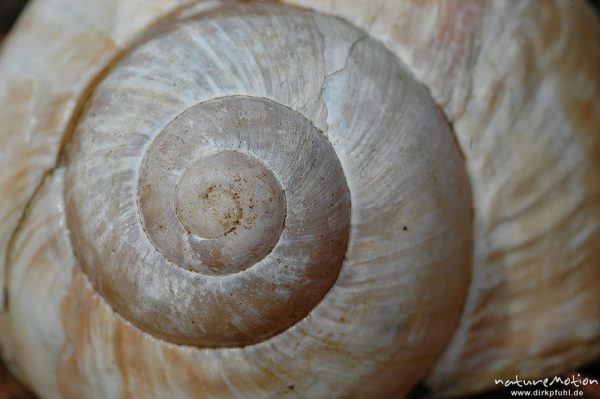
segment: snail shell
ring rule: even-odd
[[[436,394],[450,395],[483,389],[506,375],[539,376],[579,364],[600,354],[600,294],[593,287],[600,274],[600,183],[599,105],[600,79],[592,72],[600,50],[584,48],[582,41],[600,30],[584,6],[559,3],[403,2],[292,1],[294,6],[268,2],[196,1],[106,2],[57,0],[32,3],[5,45],[0,63],[2,174],[0,242],[2,305],[0,316],[2,355],[17,374],[44,397],[402,397],[423,377]]]

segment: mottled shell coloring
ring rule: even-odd
[[[600,73],[600,46],[585,45],[600,34],[600,21],[583,2],[527,1],[513,3],[485,1],[307,0],[261,1],[199,0],[33,0],[0,50],[0,353],[12,371],[43,398],[402,398],[420,381],[438,396],[460,395],[490,388],[495,378],[538,377],[574,368],[600,355]]]

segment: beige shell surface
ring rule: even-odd
[[[444,2],[353,1],[349,8],[340,2],[316,0],[296,3],[344,17],[385,43],[429,89],[448,117],[465,156],[473,192],[475,231],[472,283],[461,323],[449,348],[428,379],[428,384],[439,394],[455,395],[493,385],[493,378],[551,375],[595,358],[600,354],[600,260],[600,102],[599,47],[600,23],[596,15],[584,2],[526,1],[516,3],[472,1]]]
[[[64,12],[64,2],[51,0],[41,5],[30,5],[16,25],[12,35],[3,42],[0,64],[2,107],[1,118],[3,122],[0,147],[3,173],[0,184],[3,197],[11,199],[0,204],[0,218],[3,222],[0,231],[0,256],[5,259],[7,246],[29,199],[40,183],[44,175],[56,165],[65,134],[72,128],[70,124],[99,74],[147,28],[183,5],[177,1],[152,1],[138,7],[139,2],[103,2],[78,2],[68,5],[69,13]],[[51,42],[40,44],[41,37],[52,38]],[[208,8],[215,3],[201,3]],[[5,279],[2,272],[0,279]]]
[[[202,349],[169,343],[145,332],[114,311],[120,307],[96,291],[103,284],[82,271],[69,237],[63,192],[66,172],[61,154],[79,124],[81,107],[134,42],[144,42],[157,25],[168,27],[181,10],[180,19],[233,2],[151,1],[119,2],[51,0],[33,3],[3,46],[0,59],[0,191],[0,254],[4,260],[0,275],[3,309],[0,319],[2,354],[13,370],[45,397],[182,397],[214,395],[220,397],[291,397],[403,395],[433,367],[427,381],[435,393],[448,395],[475,391],[493,385],[493,379],[557,373],[600,354],[600,294],[595,286],[600,276],[600,139],[599,78],[594,69],[600,59],[600,48],[586,44],[600,32],[598,21],[581,2],[431,2],[294,0],[288,3],[343,18],[386,46],[418,81],[425,85],[448,119],[462,153],[471,188],[467,188],[454,150],[435,166],[412,170],[397,166],[397,179],[382,180],[376,171],[368,172],[379,187],[400,181],[407,202],[419,203],[422,188],[440,201],[436,213],[427,200],[412,208],[411,238],[401,247],[404,257],[386,272],[392,284],[381,284],[360,307],[327,307],[336,298],[350,298],[362,289],[347,282],[368,281],[372,271],[343,266],[335,286],[306,318],[281,334],[246,348]],[[347,106],[338,98],[319,97],[326,74],[343,69],[353,46],[334,47],[337,51],[316,50],[318,72],[303,82],[300,102],[283,91],[226,93],[269,97],[304,115],[333,142],[345,126],[328,122],[329,111]],[[363,251],[365,265],[387,251],[380,241],[355,238],[375,236],[374,232],[351,237],[349,250]],[[431,162],[442,149],[455,146],[443,131],[417,152]],[[361,170],[348,170],[352,156],[339,156],[351,194]],[[383,224],[401,208],[378,209]],[[414,170],[429,173],[430,179],[402,178]],[[368,321],[390,320],[387,328],[368,328]],[[473,269],[465,307],[463,302],[470,263]],[[315,64],[312,58],[294,60],[304,69]],[[334,34],[323,40],[324,47],[339,43]],[[389,237],[400,237],[399,225],[390,227]],[[453,335],[452,341],[434,368],[434,361]],[[316,30],[335,32],[327,23]],[[366,196],[364,210],[376,199]],[[353,213],[362,205],[352,198]],[[365,113],[387,112],[366,107]],[[340,363],[349,367],[340,377]]]
[[[77,97],[86,105],[72,112],[69,128],[36,132],[52,139],[55,163],[39,167],[38,189],[20,205],[27,207],[7,251],[2,351],[14,371],[45,397],[310,397],[386,397],[405,394],[424,375],[447,344],[458,320],[468,285],[472,234],[471,199],[464,163],[450,127],[426,91],[383,46],[341,20],[278,4],[230,4],[221,9],[189,9],[177,21],[159,13],[167,21],[137,42],[126,55],[112,49],[114,60],[90,80],[91,87]],[[277,181],[262,192],[256,184],[246,187],[231,185],[220,194],[244,202],[244,191],[236,198],[228,190],[249,190],[264,202],[267,191],[286,203],[269,211],[285,210],[285,223],[271,252],[257,255],[258,263],[227,270],[207,260],[205,251],[222,248],[235,260],[229,239],[246,246],[265,231],[253,223],[248,237],[236,229],[204,234],[205,225],[177,224],[201,207],[185,195],[186,189],[205,178],[186,179],[209,168],[211,156],[225,153],[230,166],[219,177],[249,162]],[[172,234],[160,234],[162,219],[166,230],[175,225],[176,246],[190,239],[189,254],[180,258],[171,245]],[[38,15],[36,26],[44,24],[46,3],[34,3],[23,21]],[[42,281],[30,278],[39,268],[50,276]],[[39,86],[51,76],[35,72]],[[250,206],[232,212],[241,220]],[[18,29],[11,43],[18,48]]]

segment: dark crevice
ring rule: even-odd
[[[0,0],[0,35],[7,33],[10,29],[23,9],[28,2],[25,0]]]

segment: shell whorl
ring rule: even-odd
[[[446,235],[450,225],[463,232],[471,224],[468,216],[459,219],[453,213],[470,199],[458,149],[442,116],[425,92],[384,47],[340,20],[270,3],[230,8],[181,20],[137,46],[107,74],[95,89],[78,124],[69,148],[65,188],[67,217],[75,252],[95,287],[118,312],[144,330],[172,342],[205,347],[233,347],[261,342],[302,320],[329,293],[342,268],[364,270],[374,283],[395,269],[397,245],[411,235],[404,230],[432,229]],[[440,239],[440,251],[453,256],[469,242],[468,236],[457,240]],[[369,246],[393,252],[367,266],[356,262],[370,250]],[[448,265],[465,276],[465,262]],[[415,179],[405,197],[402,192],[407,179]],[[352,302],[362,303],[360,289]],[[378,141],[388,142],[388,149],[374,144]],[[371,243],[364,249],[359,247],[364,239]],[[415,221],[422,217],[432,218],[421,224]]]
[[[69,220],[78,251],[88,273],[97,277],[99,287],[119,309],[149,330],[176,342],[207,346],[236,346],[262,341],[303,318],[318,303],[334,282],[344,259],[349,235],[350,203],[344,175],[334,150],[323,134],[299,113],[265,99],[231,96],[208,101],[191,107],[178,116],[151,142],[141,161],[122,163],[122,157],[135,153],[142,140],[132,140],[132,133],[117,132],[122,140],[110,137],[109,158],[104,151],[96,151],[98,139],[104,133],[95,129],[89,137],[95,144],[87,146],[76,138],[73,159],[67,174]],[[118,181],[92,171],[105,168],[118,175]],[[104,126],[102,116],[95,114],[90,123],[94,126]],[[98,214],[107,215],[113,225],[107,232],[104,221]],[[126,181],[138,175],[138,185]],[[140,284],[139,276],[142,272],[146,276]],[[90,202],[90,192],[98,193]],[[109,119],[115,116],[109,112],[104,118]]]
[[[21,378],[49,397],[381,397],[402,396],[431,370],[426,383],[436,391],[454,395],[488,387],[493,377],[510,376],[518,366],[531,377],[558,370],[564,359],[572,367],[598,353],[598,296],[591,286],[598,276],[598,123],[600,111],[590,102],[599,91],[592,71],[600,52],[582,47],[584,31],[599,32],[581,8],[552,2],[522,2],[516,7],[497,2],[281,0],[319,12],[266,2],[151,0],[142,2],[50,0],[33,2],[0,56],[0,151],[1,223],[0,227],[1,355]],[[556,87],[560,96],[547,96]]]

